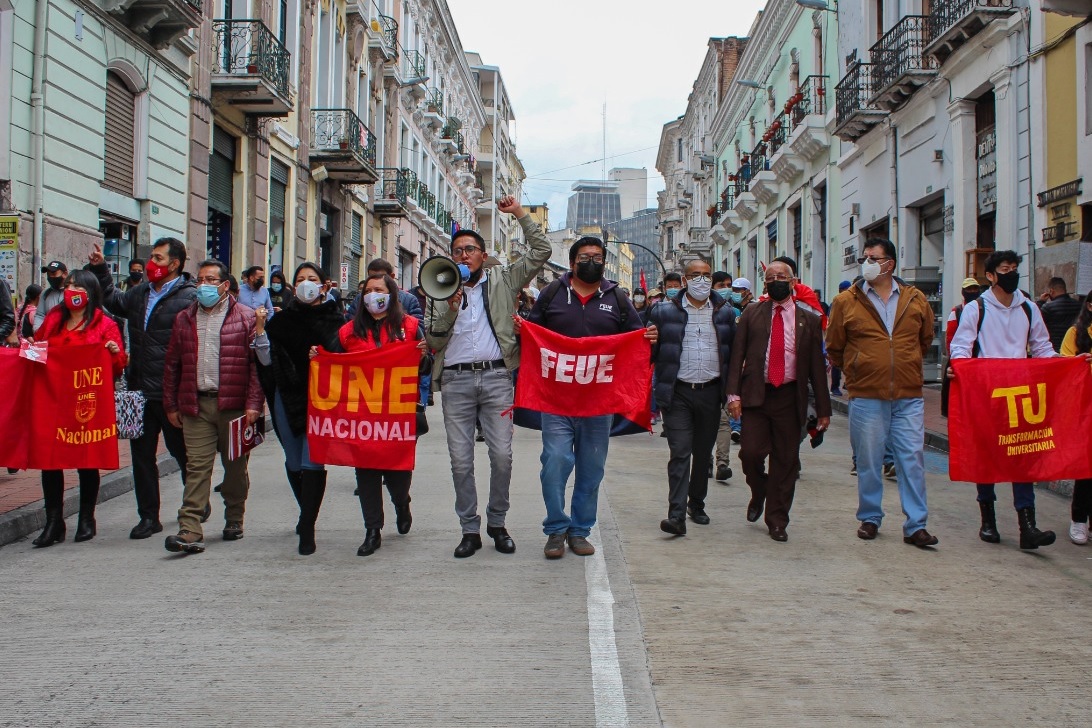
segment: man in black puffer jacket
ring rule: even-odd
[[[718,296],[712,297],[712,273],[710,265],[701,259],[687,263],[684,281],[686,286],[678,296],[656,305],[650,315],[650,322],[658,328],[658,341],[653,350],[656,377],[655,396],[661,410],[670,451],[668,517],[661,522],[661,531],[675,535],[686,535],[686,514],[697,524],[706,525],[710,521],[704,509],[708,486],[710,462],[720,420],[720,411],[726,400],[726,387],[735,322],[734,309]]]
[[[163,407],[163,382],[166,354],[177,314],[196,302],[196,287],[188,273],[183,273],[186,257],[186,247],[179,239],[161,238],[156,241],[146,267],[146,281],[126,291],[117,290],[98,244],[89,257],[91,270],[98,278],[103,290],[103,303],[108,311],[127,320],[130,349],[126,378],[129,389],[142,391],[146,399],[143,436],[130,440],[134,485],[139,521],[129,534],[132,539],[143,539],[161,531],[159,478],[157,451],[160,430],[169,453],[177,460],[185,481],[187,461],[182,431],[169,422]]]

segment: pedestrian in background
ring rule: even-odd
[[[834,396],[842,396],[842,372],[841,368],[832,364],[830,377],[831,381],[830,393]],[[844,280],[839,283],[838,290],[839,294],[849,289],[852,284],[849,280]],[[855,469],[853,474],[856,474]]]
[[[271,366],[275,384],[273,401],[270,408],[277,423],[278,437],[285,454],[285,468],[290,487],[301,509],[297,529],[299,540],[298,552],[302,555],[312,555],[316,550],[315,527],[326,489],[327,473],[324,465],[311,462],[306,434],[310,361],[310,349],[318,346],[332,351],[337,344],[339,328],[346,322],[336,302],[328,300],[329,278],[316,263],[307,261],[298,266],[293,277],[295,296],[275,319],[269,320],[266,329],[270,349],[256,348],[258,359],[264,366]]]
[[[16,317],[16,332],[20,342],[33,338],[34,331],[33,323],[42,291],[42,287],[36,284],[29,284],[25,290],[23,303]],[[0,302],[0,307],[4,306]]]
[[[714,464],[715,470],[715,479],[719,481],[728,481],[733,474],[730,464],[730,451],[732,442],[739,442],[741,430],[741,421],[729,414],[728,409],[724,407],[721,411],[716,443]],[[724,271],[715,271],[712,277],[714,295],[718,296],[727,305],[731,306],[738,322],[741,311],[733,302],[739,300],[739,296],[733,296],[731,275]]]
[[[275,314],[274,307],[269,291],[265,287],[265,277],[264,268],[256,265],[243,271],[241,284],[236,295],[238,301],[254,311],[260,308],[266,308],[268,312],[268,319],[272,320]]]
[[[177,314],[196,300],[196,287],[191,276],[183,271],[187,257],[186,244],[175,238],[160,238],[155,243],[146,265],[147,281],[125,291],[117,289],[97,243],[89,256],[89,268],[96,276],[102,288],[105,309],[127,320],[130,356],[126,376],[128,389],[142,392],[145,398],[142,436],[129,441],[132,460],[133,481],[139,521],[129,534],[131,539],[144,539],[162,531],[160,516],[161,501],[157,450],[161,431],[168,451],[175,459],[186,483],[187,461],[183,432],[168,420],[163,404],[163,378],[165,358]]]
[[[0,278],[0,346],[12,346],[17,347],[19,343],[19,333],[17,329],[17,321],[21,317],[17,317],[14,306],[12,292],[5,279]]]
[[[1048,331],[1051,343],[1055,351],[1059,351],[1064,337],[1081,311],[1081,304],[1068,293],[1065,280],[1060,277],[1052,277],[1049,282],[1047,290],[1040,296],[1039,303],[1043,320]]]
[[[68,275],[68,268],[63,262],[55,260],[41,268],[41,272],[45,273],[47,277],[47,287],[43,292],[36,310],[33,325],[35,332],[41,327],[46,315],[54,308],[63,304],[64,299],[63,288]]]
[[[897,265],[895,245],[886,239],[870,239],[864,243],[861,280],[834,298],[825,340],[831,362],[845,371],[849,406],[850,434],[858,480],[858,537],[865,540],[875,539],[885,514],[882,508],[884,448],[893,449],[901,506],[906,519],[903,525],[904,542],[921,548],[936,545],[939,541],[926,530],[928,514],[924,464],[924,434],[923,359],[933,340],[934,314],[922,291],[893,276]]]
[[[971,306],[965,306],[951,344],[951,359],[976,358],[1004,358],[1008,359],[1045,358],[1057,356],[1040,311],[1019,289],[1021,256],[1010,250],[991,252],[984,264],[986,278],[991,285]],[[1035,496],[1033,483],[1013,482],[1012,487],[1014,504],[1018,517],[1021,549],[1035,549],[1055,543],[1056,536],[1053,531],[1040,531],[1036,525]],[[981,516],[980,539],[990,543],[1001,542],[995,512],[996,493],[995,484],[977,484]]]
[[[144,275],[144,262],[138,259],[134,259],[129,262],[128,277],[121,282],[120,288],[126,291],[138,285],[143,281]]]
[[[419,372],[429,372],[431,367],[431,357],[427,355],[422,326],[418,319],[405,313],[402,306],[399,288],[394,279],[383,271],[369,273],[353,320],[340,327],[337,343],[333,352],[360,352],[376,350],[391,343],[416,340],[423,355]],[[412,525],[410,489],[413,471],[384,469],[381,463],[376,463],[376,467],[355,469],[357,488],[365,529],[365,539],[357,551],[358,556],[369,556],[381,547],[382,540],[381,531],[385,524],[382,490],[384,483],[394,506],[398,533],[407,535]],[[423,406],[418,405],[418,412],[423,411]]]
[[[647,293],[642,287],[636,287],[633,292],[632,301],[635,309],[643,324],[647,324],[647,321],[650,310],[650,306]]]
[[[292,287],[287,284],[283,271],[277,270],[269,275],[269,296],[273,307],[272,313],[280,312],[292,298],[294,294]]]
[[[1077,479],[1074,484],[1071,505],[1071,523],[1069,532],[1071,541],[1075,544],[1082,545],[1088,543],[1089,531],[1089,521],[1092,516],[1092,479]],[[1085,298],[1079,314],[1073,326],[1066,333],[1061,345],[1060,352],[1062,356],[1089,355],[1092,351],[1092,290]]]
[[[680,294],[652,310],[650,321],[658,330],[658,339],[653,351],[656,399],[663,412],[664,429],[670,449],[668,515],[660,524],[661,531],[678,536],[686,535],[686,515],[697,524],[706,525],[711,521],[705,510],[710,465],[721,410],[723,406],[735,326],[734,311],[718,296],[712,298],[712,269],[706,261],[698,259],[688,262],[685,271],[687,285]]]
[[[683,283],[682,274],[673,271],[665,274],[662,284],[662,289],[666,300],[672,300],[678,297],[683,289],[684,285]]]
[[[965,306],[972,303],[981,295],[981,286],[976,278],[968,277],[963,280],[961,287],[962,302],[953,307],[946,320],[945,333],[945,346],[944,350],[947,360],[951,360],[951,342],[954,337]],[[947,376],[947,366],[942,382],[941,395],[941,415],[947,418],[949,407],[951,378]]]
[[[102,310],[102,292],[95,275],[88,271],[78,270],[67,276],[62,290],[63,304],[51,310],[34,336],[35,341],[47,342],[50,347],[76,346],[102,344],[110,353],[113,378],[121,376],[127,362],[118,325]],[[41,475],[46,521],[43,531],[32,543],[35,547],[45,547],[64,541],[66,532],[63,513],[64,475],[63,470],[44,470]],[[97,533],[95,513],[100,487],[100,471],[96,469],[78,469],[79,487],[79,514],[74,541],[81,542],[92,539]]]
[[[596,553],[594,547],[587,539],[596,522],[599,487],[604,474],[613,415],[578,417],[541,413],[542,449],[540,479],[546,514],[542,529],[547,538],[543,553],[548,560],[564,556],[566,543],[574,554],[586,556]],[[569,248],[570,270],[544,289],[527,320],[569,338],[580,338],[615,335],[645,328],[636,310],[617,284],[604,278],[606,247],[601,239],[589,236],[580,238]],[[575,469],[569,515],[565,511],[566,486]],[[652,342],[656,341],[656,328],[650,325],[644,336]],[[523,318],[513,318],[518,334]]]
[[[737,322],[727,383],[728,409],[733,418],[742,418],[745,425],[740,457],[752,495],[746,515],[748,521],[755,523],[765,509],[765,520],[771,539],[786,542],[789,516],[800,468],[798,434],[808,418],[809,389],[814,393],[817,431],[824,432],[830,423],[831,408],[823,349],[823,333],[819,314],[793,297],[795,276],[787,262],[774,261],[765,270],[766,299],[748,308]]]
[[[249,489],[248,467],[249,453],[244,453],[234,460],[230,458],[229,435],[232,421],[245,416],[247,425],[255,424],[263,409],[263,396],[257,375],[256,361],[251,346],[256,334],[255,312],[228,294],[228,269],[221,261],[210,259],[199,263],[197,300],[177,316],[165,360],[163,405],[170,423],[182,429],[186,446],[188,471],[178,517],[179,533],[165,538],[165,549],[174,552],[200,553],[205,550],[201,524],[209,510],[211,482],[217,450],[224,470],[221,492],[225,508],[224,541],[243,539],[245,504]]]

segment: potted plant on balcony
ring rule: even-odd
[[[715,218],[717,213],[717,205],[711,205],[706,209],[707,216],[711,218]]]

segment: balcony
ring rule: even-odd
[[[788,144],[791,108],[776,117],[770,128],[764,136],[768,138],[769,168],[778,181],[788,183],[797,177],[805,168],[804,160],[796,154]]]
[[[811,162],[830,149],[830,136],[826,129],[825,116],[827,109],[826,96],[828,85],[826,76],[811,75],[804,79],[793,98],[795,102],[787,115],[789,122],[789,132],[788,145],[794,153],[807,162]]]
[[[443,127],[445,120],[443,112],[444,106],[443,91],[438,88],[428,88],[426,94],[424,102],[424,120],[427,125],[434,129],[439,129]]]
[[[759,204],[767,204],[777,197],[779,190],[779,183],[776,174],[769,170],[768,156],[769,148],[768,142],[760,142],[751,153],[749,157],[751,173],[748,190]]]
[[[924,54],[933,58],[939,67],[952,54],[995,19],[1007,17],[1015,12],[1012,0],[934,0],[929,20],[929,41],[923,50]]]
[[[689,243],[686,251],[690,254],[708,256],[712,253],[712,241],[710,237],[710,228],[706,227],[691,227],[689,230]]]
[[[461,133],[462,121],[456,117],[448,117],[441,131],[441,147],[452,154],[461,153],[459,148],[463,143],[463,136]]]
[[[872,102],[881,109],[893,111],[903,105],[916,90],[930,81],[936,74],[936,62],[934,58],[924,55],[923,51],[929,40],[929,16],[905,16],[869,49],[873,66]]]
[[[191,29],[198,27],[202,19],[202,0],[106,0],[103,4],[104,9],[140,37],[154,47],[161,50],[168,47]]]
[[[722,218],[720,224],[729,236],[736,234],[743,228],[743,221],[738,213],[733,209],[727,209]]]
[[[873,76],[875,72],[874,64],[858,63],[852,65],[836,87],[836,123],[834,134],[844,141],[854,142],[886,118],[888,112],[872,103]]]
[[[289,83],[290,54],[261,21],[250,19],[222,19],[213,21],[216,44],[212,80],[212,89],[215,96],[225,100],[230,105],[245,113],[269,117],[286,117],[293,107],[292,95]]]
[[[744,220],[749,220],[757,214],[759,204],[754,195],[750,192],[743,192],[736,197],[733,207],[735,213]]]
[[[379,179],[376,167],[376,137],[352,111],[347,109],[312,109],[311,114],[311,159],[315,166],[325,166],[331,179],[350,184],[373,184]]]
[[[398,22],[392,18],[384,15],[378,15],[369,22],[370,31],[368,45],[370,54],[374,59],[389,62],[397,59],[398,55],[397,37],[398,33]]]
[[[379,180],[375,185],[374,199],[373,203],[375,215],[382,218],[405,217],[408,213],[408,178],[409,170],[394,168],[379,168],[377,171],[379,175]]]
[[[479,148],[479,152],[477,156],[477,161],[478,169],[481,170],[492,168],[494,161],[494,146],[491,144],[482,144]]]
[[[400,88],[408,91],[412,97],[419,101],[424,99],[427,94],[427,89],[424,84],[429,80],[425,72],[426,68],[425,58],[421,53],[415,50],[403,50],[402,54],[397,63],[390,64],[384,71],[385,78],[392,79]]]

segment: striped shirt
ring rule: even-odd
[[[682,307],[688,316],[683,341],[678,380],[685,383],[696,384],[706,383],[720,376],[719,356],[717,346],[717,337],[713,322],[714,306],[708,298],[701,306],[694,306],[687,295],[683,295]]]

